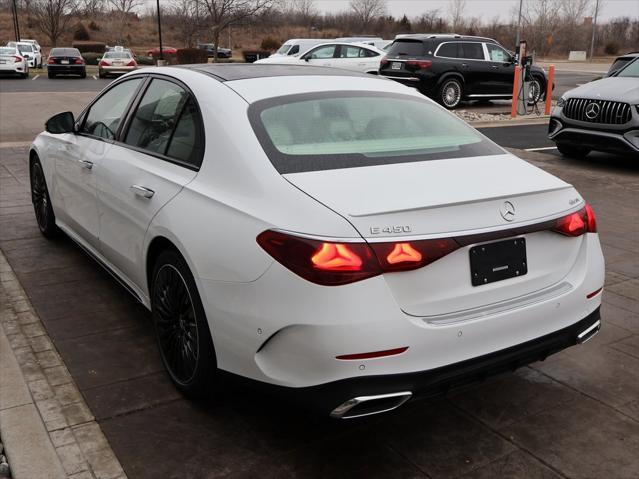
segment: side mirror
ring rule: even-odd
[[[73,113],[69,111],[67,111],[55,115],[45,122],[45,130],[50,133],[54,134],[71,133],[75,133],[75,121]]]
[[[304,61],[308,62],[310,58],[310,56],[304,56],[303,59]]]

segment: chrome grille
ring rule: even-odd
[[[619,125],[627,123],[631,118],[631,106],[627,103],[602,100],[571,98],[567,100],[563,110],[563,115],[567,118],[590,123],[609,124],[614,124]]]

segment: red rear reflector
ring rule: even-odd
[[[388,350],[373,352],[351,354],[336,356],[336,359],[343,360],[355,360],[370,359],[391,356],[400,354],[406,351],[409,347],[401,347],[397,348]]]
[[[334,243],[323,243],[318,252],[312,256],[311,260],[315,267],[325,270],[356,271],[360,269],[362,265],[362,261],[346,244]]]
[[[600,288],[590,293],[585,297],[588,299],[590,299],[599,294],[603,289],[603,287]]]
[[[596,219],[593,211],[589,204],[583,208],[576,212],[556,220],[554,231],[562,234],[568,236],[576,237],[588,232],[597,232]]]

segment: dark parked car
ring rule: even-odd
[[[507,99],[512,97],[515,63],[513,55],[496,41],[488,38],[454,35],[435,35],[415,34],[398,37],[389,48],[386,58],[381,61],[379,74],[416,88],[450,109],[454,108],[463,100]],[[536,102],[542,98],[546,90],[547,77],[544,70],[534,64],[531,69],[530,88],[530,100]]]
[[[214,58],[214,49],[215,45],[211,43],[202,43],[197,45],[197,48],[201,49],[206,50],[208,58]],[[218,58],[231,58],[232,54],[232,50],[220,47],[219,46],[217,51],[218,55]]]
[[[604,77],[609,77],[620,70],[634,59],[639,57],[639,52],[630,52],[616,58],[612,64],[609,70]]]
[[[86,67],[85,62],[77,48],[52,48],[47,61],[47,71],[49,79],[61,74],[66,74],[79,75],[81,79],[86,77]]]
[[[549,125],[549,138],[556,143],[558,149],[562,155],[570,157],[585,157],[591,150],[608,152],[639,159],[639,75],[639,58],[635,58],[621,69],[609,77],[587,83],[565,93],[558,102],[552,113]]]

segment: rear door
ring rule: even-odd
[[[459,42],[460,54],[460,66],[465,78],[466,95],[486,95],[496,93],[496,76],[489,62],[486,61],[483,44],[479,42]]]
[[[98,178],[98,195],[100,203],[100,247],[102,252],[120,272],[141,287],[145,281],[142,253],[144,238],[149,225],[155,214],[189,182],[194,178],[201,163],[204,146],[204,135],[201,117],[196,101],[185,86],[167,77],[153,77],[130,117],[125,130],[106,156]]]

